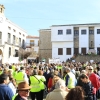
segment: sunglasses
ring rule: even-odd
[[[93,69],[89,69],[87,70],[91,70]]]
[[[28,90],[19,90],[21,91],[30,92],[29,88]]]

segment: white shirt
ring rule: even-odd
[[[12,82],[11,82],[7,85],[12,89],[14,96],[16,93],[16,89]]]

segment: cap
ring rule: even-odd
[[[91,66],[89,66],[88,69],[92,69],[93,71],[93,67]]]

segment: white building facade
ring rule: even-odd
[[[27,33],[26,31],[22,29],[18,26],[6,18],[4,14],[4,9],[5,9],[3,5],[0,5],[0,59],[4,65],[4,63],[9,63],[10,56],[11,57],[18,57],[18,52],[19,48],[23,46],[26,40]]]
[[[38,56],[39,50],[39,37],[37,36],[32,36],[28,35],[26,38],[26,51],[30,51],[28,52],[32,51],[30,52],[36,52],[34,53],[38,55],[35,55],[31,57],[27,57],[30,59],[36,59],[36,56]]]
[[[91,24],[79,24],[63,25],[52,25],[51,28],[51,34],[52,50],[52,58],[58,58],[62,61],[66,61],[69,58],[73,57],[74,54],[87,54],[89,50],[93,50],[92,49],[96,51],[96,53],[100,54],[100,23],[95,23]]]

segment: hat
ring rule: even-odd
[[[92,69],[93,71],[93,67],[91,66],[89,66],[88,69]]]
[[[18,90],[26,90],[31,89],[31,85],[30,87],[27,82],[22,82],[18,84]]]

